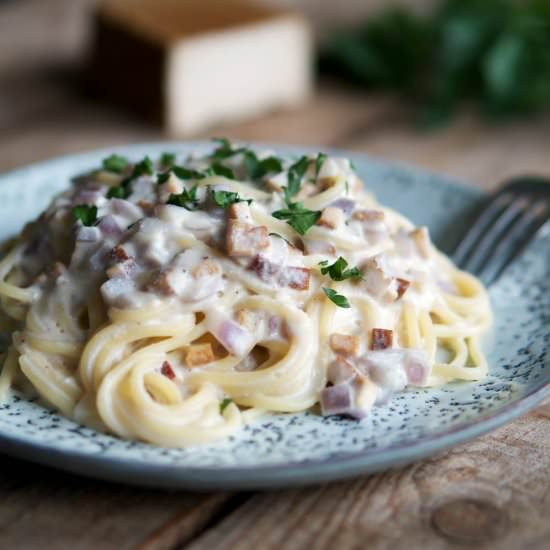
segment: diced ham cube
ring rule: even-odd
[[[354,408],[353,397],[353,392],[351,386],[347,383],[343,383],[331,386],[330,386],[322,390],[320,394],[320,402],[323,416],[343,414],[351,414]]]
[[[333,352],[338,354],[351,355],[357,355],[359,348],[360,341],[358,336],[349,335],[337,333],[333,333],[330,337],[330,346]]]
[[[170,279],[171,270],[165,270],[158,273],[145,287],[145,291],[155,291],[167,296],[175,294],[175,290],[172,285]]]
[[[237,323],[230,319],[224,314],[215,310],[211,310],[207,315],[206,320],[206,324],[209,331],[229,353],[235,356],[242,357],[248,353],[252,348],[255,342],[251,331],[246,330]]]
[[[352,365],[343,356],[338,356],[334,361],[329,364],[327,371],[327,380],[334,385],[337,385],[350,380],[356,376],[356,371]]]
[[[254,271],[261,280],[267,283],[272,283],[276,274],[280,271],[281,267],[280,265],[271,262],[262,256],[256,255],[248,266],[247,269],[251,271]]]
[[[185,356],[185,362],[187,367],[191,368],[197,366],[203,365],[214,361],[216,357],[213,351],[211,343],[203,343],[201,344],[194,344],[190,345]]]
[[[124,247],[120,245],[116,245],[116,246],[112,248],[108,255],[108,260],[115,262],[123,262],[127,260],[131,259],[131,257],[128,253],[124,248]]]
[[[347,217],[353,212],[356,205],[356,202],[350,199],[340,198],[330,204],[330,207],[334,207],[340,209]]]
[[[322,210],[322,214],[317,223],[322,226],[327,227],[331,229],[337,229],[343,224],[344,220],[343,215],[343,211],[336,207],[330,207],[330,206]]]
[[[405,372],[406,372],[409,384],[417,386],[422,386],[426,385],[431,370],[428,357],[424,350],[410,348],[406,350],[405,365]]]
[[[393,339],[393,332],[392,330],[377,328],[372,328],[372,334],[370,348],[372,350],[383,350],[389,348],[391,348]]]
[[[267,248],[269,245],[268,228],[265,226],[256,226],[234,219],[229,219],[226,240],[228,255],[234,257],[243,257],[252,256],[260,250]]]
[[[116,239],[120,237],[123,233],[123,229],[119,225],[113,215],[109,214],[100,219],[99,223],[97,225],[104,237]]]
[[[249,205],[247,202],[238,202],[230,205],[227,210],[228,215],[228,219],[234,219],[247,222],[251,220],[251,217]]]
[[[310,272],[308,268],[288,266],[290,267],[284,267],[279,274],[277,281],[280,286],[287,286],[296,290],[306,290],[309,288]]]
[[[362,270],[365,275],[363,284],[371,295],[376,298],[383,298],[389,301],[394,301],[397,296],[397,291],[392,289],[393,277],[386,273],[382,266],[382,260],[380,256],[375,256],[367,261]]]
[[[122,262],[118,262],[106,270],[106,273],[109,279],[116,278],[125,278],[129,277],[134,273],[137,268],[137,265],[133,258],[131,258]]]

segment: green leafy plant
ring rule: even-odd
[[[425,125],[437,125],[448,121],[463,100],[476,101],[487,116],[498,117],[541,111],[550,106],[550,3],[546,0],[443,0],[431,15],[419,15],[402,8],[393,8],[369,19],[362,28],[334,34],[329,41],[321,59],[321,66],[330,71],[337,71],[359,84],[371,89],[390,89],[401,93],[420,107],[420,121]]]

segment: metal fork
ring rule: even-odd
[[[550,233],[550,180],[540,177],[520,177],[510,181],[493,194],[455,250],[452,257],[457,266],[475,274],[487,285],[494,283],[503,272],[524,249],[533,238]]]

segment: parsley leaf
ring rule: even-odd
[[[118,185],[120,186],[110,187],[107,193],[107,198],[117,198],[124,199],[128,197],[131,193],[131,189],[127,184],[126,186]]]
[[[322,166],[326,160],[327,159],[327,155],[323,153],[319,152],[317,156],[315,163],[315,177],[317,178],[319,175]]]
[[[242,199],[237,192],[232,192],[211,190],[212,197],[216,205],[222,208],[226,208],[232,204],[242,202],[247,202],[249,205],[252,201],[252,199]]]
[[[164,152],[161,156],[160,160],[160,164],[165,167],[172,167],[175,163],[176,159],[176,155],[173,153],[168,152]]]
[[[331,279],[335,281],[341,281],[352,278],[362,278],[363,276],[359,269],[355,267],[346,270],[348,263],[341,255],[333,264],[329,265],[327,260],[319,263],[321,267],[321,272],[324,276],[328,274]]]
[[[236,179],[233,170],[226,166],[225,166],[218,162],[214,162],[210,168],[205,171],[204,177],[211,175],[217,175],[225,177],[229,179]]]
[[[224,159],[235,155],[241,153],[247,149],[245,148],[233,148],[230,141],[226,138],[214,138],[213,141],[218,143],[221,145],[211,154],[211,158],[218,159]]]
[[[134,179],[143,175],[153,175],[155,171],[153,162],[147,155],[144,159],[135,165],[131,176],[129,178]]]
[[[357,173],[357,168],[353,160],[349,160],[349,164],[352,170],[356,173]]]
[[[330,288],[322,287],[324,293],[333,303],[339,307],[344,308],[349,308],[351,307],[348,300],[345,296],[338,294],[335,290]]]
[[[278,219],[286,221],[295,231],[301,235],[304,235],[319,219],[321,215],[321,211],[314,211],[304,208],[303,203],[288,203],[288,208],[276,211],[272,213],[272,216]]]
[[[265,158],[260,161],[254,151],[248,149],[245,153],[245,157],[244,161],[246,169],[250,179],[255,180],[264,177],[266,174],[271,172],[278,173],[283,170],[283,166],[282,161],[278,157],[272,156]]]
[[[303,156],[291,166],[288,171],[288,186],[284,188],[285,201],[289,204],[291,198],[299,192],[302,179],[306,172],[309,166],[309,160],[307,156]]]
[[[220,414],[223,414],[225,410],[233,401],[231,398],[225,398],[221,401],[220,406]]]
[[[114,154],[113,154],[108,157],[104,159],[102,163],[104,169],[110,172],[118,173],[122,173],[128,165],[128,158]]]
[[[181,207],[185,208],[187,210],[196,210],[198,206],[198,200],[196,196],[198,186],[196,185],[189,190],[185,189],[179,194],[171,194],[168,199],[167,204],[175,205]]]
[[[84,204],[82,204],[73,208],[72,212],[75,218],[81,221],[84,226],[92,226],[97,220],[97,206],[93,206]]]
[[[198,171],[175,165],[171,168],[171,172],[173,172],[178,178],[183,180],[194,179],[199,179],[204,177],[202,173]]]

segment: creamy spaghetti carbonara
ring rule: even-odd
[[[98,170],[75,179],[72,189],[55,198],[47,210],[7,246],[0,264],[0,295],[3,326],[11,335],[0,377],[0,397],[5,399],[12,388],[34,392],[66,415],[81,423],[128,438],[166,446],[184,446],[224,438],[262,412],[292,412],[319,406],[322,415],[341,415],[361,419],[375,406],[409,386],[424,387],[456,380],[481,380],[488,367],[477,340],[490,323],[491,311],[486,291],[476,278],[459,270],[432,246],[426,227],[416,227],[397,213],[374,202],[348,160],[319,154],[287,159],[235,145],[222,138],[207,156],[180,157],[171,153],[134,163],[112,154]]]

